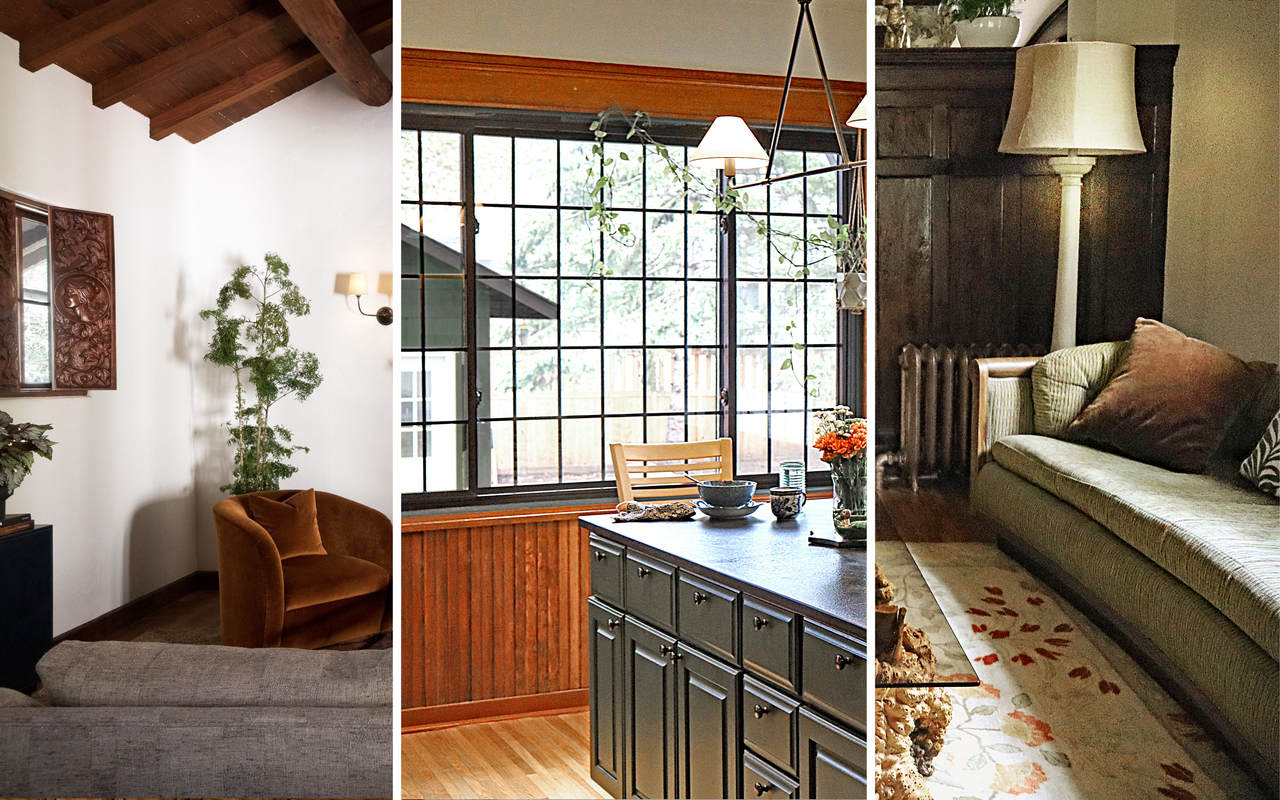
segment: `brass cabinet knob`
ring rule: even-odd
[[[618,620],[609,619],[607,622],[607,626],[609,630],[613,630],[617,628],[619,624],[620,624]]]
[[[843,654],[837,654],[835,657],[836,670],[843,670],[846,665],[853,663],[853,659],[850,657]]]
[[[761,797],[773,788],[769,785],[760,783],[761,782],[755,782],[754,787],[757,797]]]
[[[768,625],[768,619],[757,616],[753,616],[753,626],[755,630],[759,630],[764,627]]]
[[[695,605],[702,603],[708,599],[708,595],[695,590],[693,594],[693,598]]]
[[[637,575],[641,578],[645,577],[650,573],[650,569],[641,566],[637,568]]]
[[[604,552],[598,551],[594,551],[594,557],[596,561],[602,561],[606,560],[606,555]]]
[[[771,710],[768,706],[763,706],[759,704],[754,704],[754,715],[756,719],[760,719]]]

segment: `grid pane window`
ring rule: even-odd
[[[526,490],[612,486],[609,442],[679,442],[717,437],[737,425],[740,475],[770,472],[782,458],[803,457],[807,412],[818,402],[778,373],[778,365],[793,340],[832,355],[798,367],[824,370],[823,395],[834,398],[838,347],[833,321],[829,329],[810,317],[824,314],[835,320],[834,293],[827,305],[814,277],[793,282],[788,271],[770,265],[776,256],[771,240],[739,222],[736,289],[722,279],[731,265],[718,216],[665,174],[659,157],[642,144],[605,142],[605,155],[616,167],[612,208],[634,239],[624,244],[601,232],[590,217],[590,183],[603,158],[592,159],[586,121],[558,133],[455,122],[403,131],[402,152],[402,183],[405,307],[401,394],[401,485],[406,494],[460,492],[474,498]],[[747,200],[756,214],[801,239],[840,199],[814,200],[805,193],[825,186],[797,181],[787,190],[754,190]],[[737,364],[737,396],[729,400],[732,422],[725,416],[724,375],[731,363]],[[787,151],[778,172],[800,171],[815,154]],[[737,317],[727,322],[721,313],[730,292],[736,297]],[[780,414],[774,434],[789,438],[772,446],[768,441],[774,414]],[[690,148],[680,144],[667,147],[682,164]],[[810,256],[801,241],[793,257],[802,266]],[[791,318],[772,311],[774,302],[793,310]]]

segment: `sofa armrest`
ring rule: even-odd
[[[358,558],[377,564],[393,574],[392,552],[393,548],[393,526],[389,518],[375,509],[334,494],[316,491],[317,519],[323,544],[327,553]]]
[[[283,630],[284,610],[284,582],[279,551],[267,531],[249,517],[242,503],[236,498],[228,498],[216,503],[213,509],[219,564],[220,619],[223,644],[244,647],[279,647]]]
[[[1040,359],[1036,356],[1020,356],[976,359],[970,365],[971,404],[970,459],[970,485],[972,486],[980,468],[988,460],[991,448],[995,441],[1006,436],[1022,433],[1031,433],[1035,431],[1031,384],[1031,369]]]

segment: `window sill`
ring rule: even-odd
[[[81,389],[21,389],[19,390],[0,390],[0,397],[9,398],[30,397],[34,398],[49,397],[85,397],[89,396],[89,390]]]

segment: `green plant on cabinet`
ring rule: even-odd
[[[0,411],[0,508],[4,500],[12,495],[32,469],[36,454],[51,461],[53,446],[57,443],[48,439],[46,435],[53,426],[30,423],[16,423],[8,413]]]
[[[938,13],[940,17],[956,20],[970,21],[985,17],[1015,16],[1016,12],[1011,9],[1016,0],[951,0],[942,2],[938,5]]]
[[[271,424],[270,416],[273,406],[289,397],[304,402],[322,382],[316,355],[290,345],[289,318],[309,315],[309,303],[289,277],[289,266],[276,253],[267,253],[264,267],[241,265],[219,292],[216,307],[199,314],[216,325],[205,359],[234,371],[236,385],[235,416],[227,425],[230,443],[235,451],[231,482],[219,488],[226,493],[239,494],[280,489],[280,480],[290,478],[298,469],[287,461],[298,451],[309,452],[308,448],[292,443],[292,433],[282,426]],[[248,314],[233,313],[235,306],[248,306]]]

